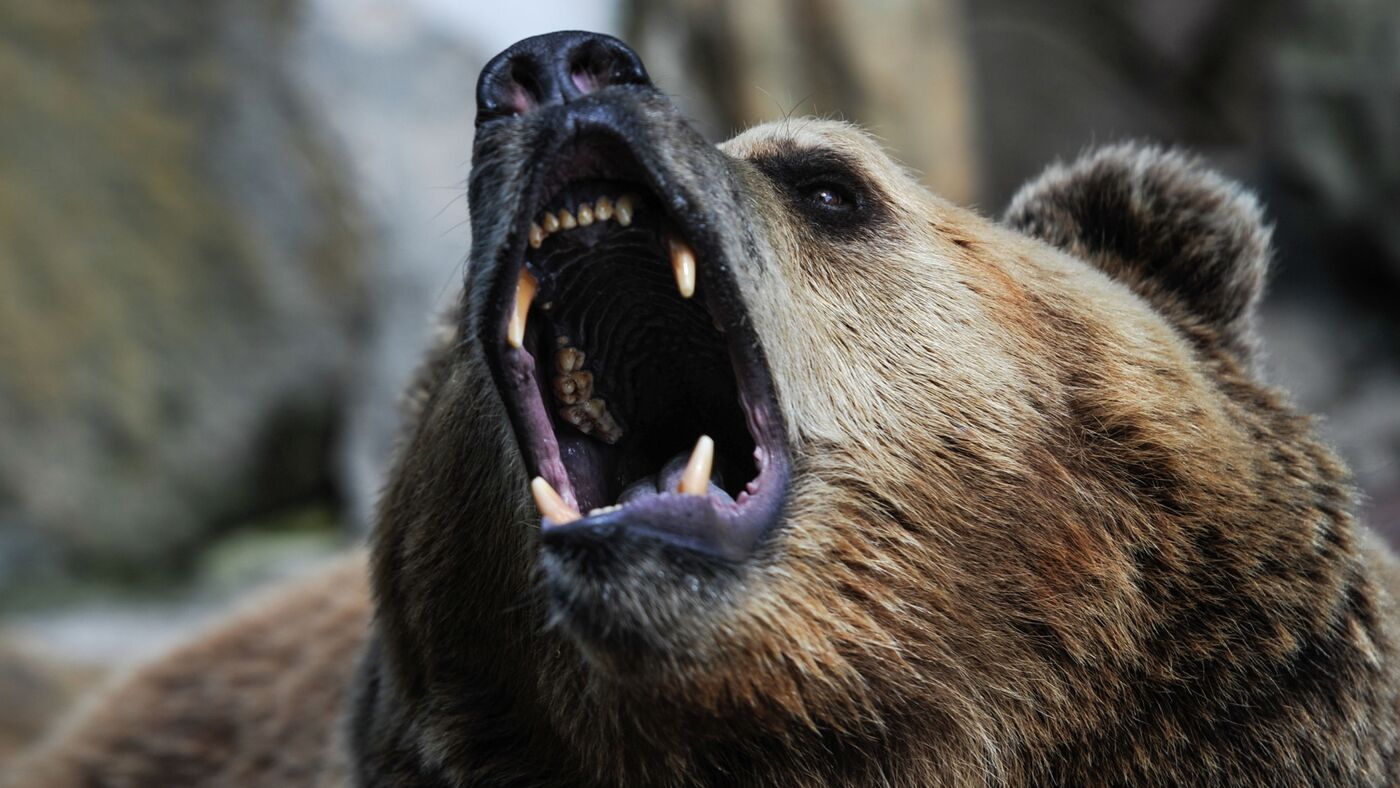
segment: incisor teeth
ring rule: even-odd
[[[535,279],[526,269],[522,268],[518,281],[514,309],[509,320],[507,338],[510,345],[517,349],[522,347],[526,326],[526,322],[530,305],[536,293],[537,283]]]
[[[703,496],[708,494],[708,488],[714,460],[714,442],[710,437],[702,435],[698,440],[691,456],[682,474],[678,489],[681,494]]]
[[[543,230],[539,224],[532,222],[529,232],[529,243],[532,248],[538,249],[542,244],[545,235]]]
[[[577,226],[577,222],[574,216],[566,208],[559,211],[558,219],[560,227],[565,230],[573,229]]]
[[[597,220],[606,221],[612,218],[614,209],[613,203],[609,197],[605,196],[601,196],[595,201],[594,213]]]
[[[693,296],[696,284],[697,266],[694,250],[685,242],[671,236],[668,240],[674,274],[679,291],[683,298],[688,299]]]
[[[621,226],[626,227],[630,226],[633,217],[634,205],[634,199],[631,194],[626,194],[619,197],[614,207],[614,215],[617,221]]]
[[[581,203],[577,208],[577,223],[581,226],[588,226],[592,224],[594,220],[594,212],[592,207],[587,203]]]
[[[540,223],[544,232],[550,234],[557,232],[560,228],[559,222],[555,215],[549,212],[545,212],[542,217]]]
[[[531,483],[531,491],[538,509],[545,518],[557,524],[562,525],[580,519],[580,513],[564,501],[561,497],[547,481],[541,477],[535,477]]]

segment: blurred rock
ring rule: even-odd
[[[0,0],[0,337],[0,593],[27,578],[74,564],[134,573],[168,565],[222,526],[298,501],[329,497],[331,445],[365,312],[366,292],[354,208],[334,159],[289,76],[297,6],[274,0],[128,0],[124,2]]]
[[[627,38],[638,50],[656,82],[673,95],[683,110],[698,117],[712,139],[720,140],[761,121],[813,115],[842,118],[861,124],[878,136],[937,191],[961,202],[974,200],[979,177],[970,55],[965,44],[962,3],[953,0],[883,0],[873,3],[850,0],[792,0],[764,3],[694,0],[630,0],[622,4]]]
[[[423,16],[422,11],[397,0],[319,0],[308,4],[298,45],[300,81],[318,118],[335,133],[365,217],[366,282],[373,295],[364,345],[346,392],[349,421],[340,449],[340,469],[351,515],[362,527],[368,522],[400,424],[398,404],[442,308],[459,294],[469,243],[465,189],[473,131],[475,75],[489,56]]]

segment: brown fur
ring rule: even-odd
[[[722,146],[736,160],[731,193],[699,177],[676,188],[714,198],[724,222],[746,228],[754,262],[735,271],[779,393],[796,467],[785,523],[744,566],[701,576],[704,605],[645,584],[647,575],[672,571],[662,555],[632,553],[614,588],[655,630],[633,650],[582,637],[541,592],[564,559],[541,555],[523,467],[472,329],[451,335],[424,369],[417,417],[383,502],[372,562],[378,615],[356,684],[347,754],[333,722],[366,619],[357,574],[349,567],[141,672],[51,747],[28,786],[199,784],[335,784],[348,759],[361,784],[388,785],[1387,785],[1396,783],[1395,563],[1352,516],[1344,469],[1282,398],[1252,374],[1249,321],[1267,259],[1267,234],[1252,199],[1187,159],[1133,146],[1107,150],[1027,187],[1001,226],[929,195],[866,136],[841,123],[762,126]],[[803,221],[783,194],[782,167],[811,155],[838,156],[870,189],[869,222],[837,234]],[[689,141],[663,108],[645,107],[649,121],[684,157]],[[508,183],[513,151],[475,165]],[[474,329],[483,306],[470,288],[457,325]],[[473,179],[473,208],[490,213],[489,186]],[[485,219],[475,243],[493,244]]]
[[[344,786],[346,757],[339,726],[357,656],[364,646],[370,608],[363,556],[356,554],[266,598],[227,623],[120,680],[91,701],[82,713],[26,759],[14,764],[6,786],[42,788],[69,786],[141,787],[206,785],[235,787]]]

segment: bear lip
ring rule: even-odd
[[[499,261],[486,337],[499,388],[508,408],[529,474],[543,479],[569,509],[585,508],[581,515],[541,517],[544,544],[615,538],[621,531],[727,560],[744,560],[779,520],[791,475],[784,429],[765,359],[723,249],[715,212],[665,198],[674,174],[642,163],[645,159],[623,132],[595,123],[538,163],[527,175],[514,230]],[[623,293],[632,269],[612,263],[607,254],[627,236],[630,250],[649,234],[661,248],[679,243],[693,253],[697,284],[693,297],[656,292],[655,300],[673,305],[677,320],[705,315],[713,327],[693,330],[710,356],[723,353],[738,402],[717,402],[712,395],[704,413],[665,418],[658,430],[674,432],[685,418],[716,418],[709,411],[732,411],[718,446],[731,468],[757,471],[749,479],[728,479],[728,491],[712,480],[707,494],[672,492],[676,461],[660,462],[653,476],[633,480],[629,493],[651,479],[656,486],[622,502],[615,499],[621,483],[597,471],[591,456],[608,453],[608,439],[636,444],[646,435],[628,423],[628,409],[620,406],[609,429],[588,418],[586,437],[560,419],[560,402],[551,395],[549,370],[557,369],[544,354],[563,348],[561,338],[547,335],[562,301],[579,293],[560,286],[566,272],[619,269],[615,290]],[[540,222],[546,212],[561,218],[579,204],[618,203],[627,197],[636,215],[625,229],[619,216],[541,235]],[[591,371],[605,387],[628,388],[617,366]],[[533,300],[517,301],[517,289],[524,271],[539,290]],[[653,262],[664,274],[670,271],[664,251],[651,261],[638,260],[639,269]],[[510,326],[519,304],[525,306],[523,332]],[[752,447],[751,469],[733,453]],[[608,347],[579,347],[586,357]],[[647,358],[674,358],[649,349]]]

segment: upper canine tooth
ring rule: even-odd
[[[514,308],[508,323],[507,338],[510,345],[517,349],[522,347],[529,308],[537,291],[537,280],[522,266],[517,284]]]
[[[594,212],[596,219],[603,221],[607,221],[613,217],[614,209],[612,200],[605,195],[600,197],[595,201]]]
[[[542,244],[545,235],[544,231],[538,223],[532,223],[529,232],[529,243],[532,248],[538,249]]]
[[[577,208],[577,223],[581,226],[587,226],[593,224],[595,216],[593,208],[587,203],[580,203]]]
[[[614,214],[618,223],[624,227],[630,226],[633,217],[634,207],[634,197],[630,194],[625,194],[618,198],[614,207]]]
[[[545,518],[557,524],[562,525],[580,519],[580,513],[566,502],[543,477],[535,477],[531,483],[531,491],[538,509]]]
[[[682,297],[688,299],[694,294],[696,284],[697,268],[695,252],[686,242],[670,236],[668,240],[675,279]]]
[[[561,228],[559,222],[555,215],[549,212],[545,212],[542,217],[540,223],[545,234],[551,234],[558,231]]]
[[[681,494],[702,496],[707,495],[714,458],[714,442],[710,437],[702,435],[698,440],[691,456],[682,474],[678,489]]]
[[[559,210],[559,224],[562,229],[567,230],[573,229],[577,226],[577,222],[574,216],[566,209]]]

